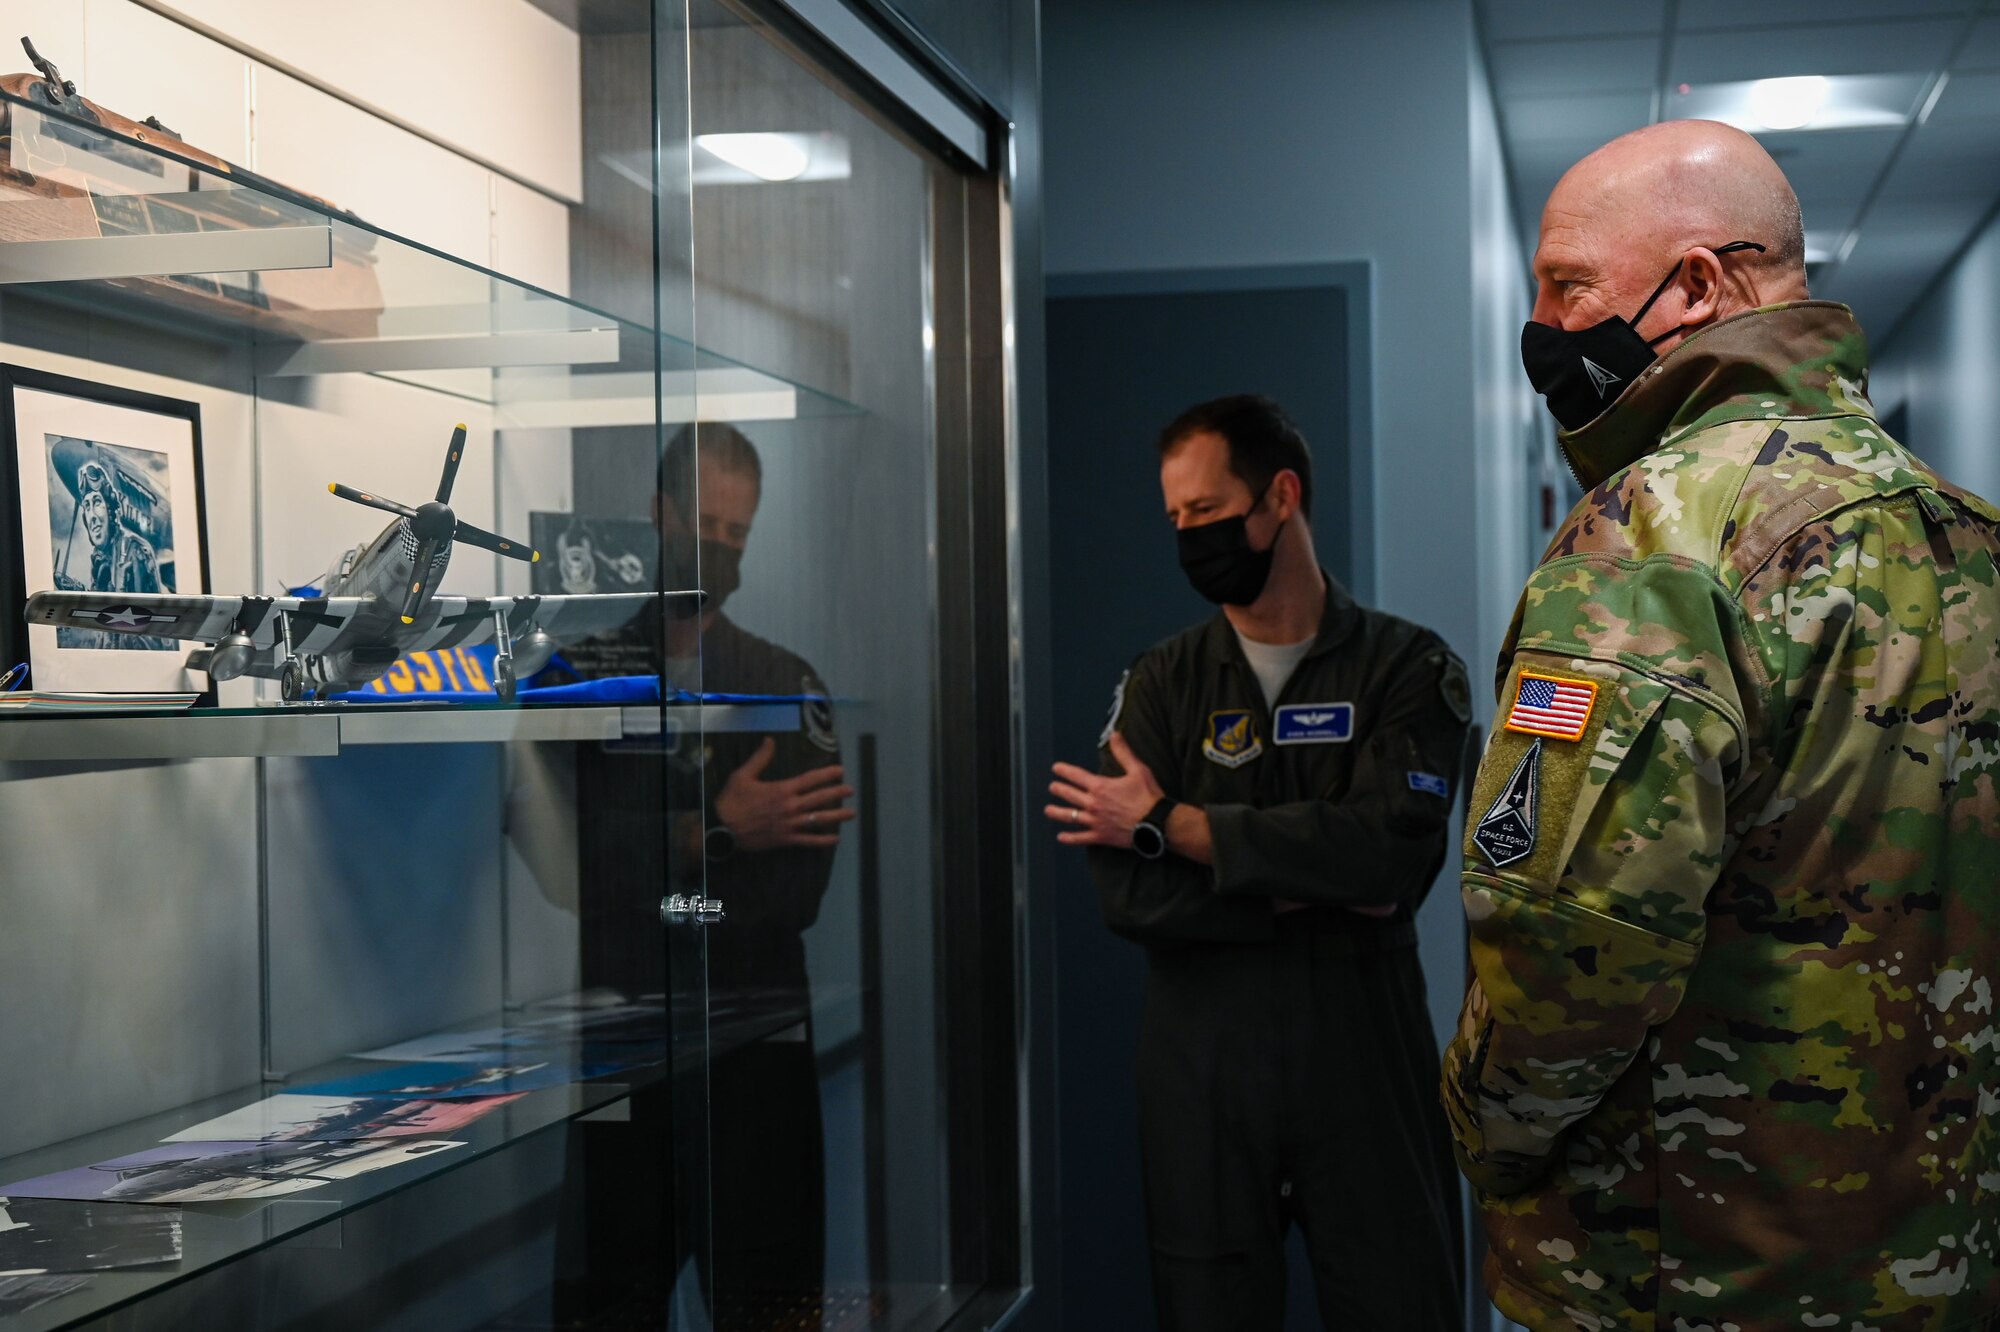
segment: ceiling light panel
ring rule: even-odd
[[[1674,43],[1668,86],[1754,80],[1797,75],[1852,75],[1928,71],[1939,68],[1966,27],[1962,18],[1845,24],[1804,24],[1773,32],[1766,38],[1751,37],[1741,32],[1681,33]],[[1741,6],[1749,12],[1761,12],[1757,4]]]
[[[1928,76],[1921,73],[1826,76],[1814,75],[1677,86],[1669,91],[1664,119],[1715,119],[1758,135],[1833,130],[1901,127],[1909,123],[1927,86]]]
[[[695,137],[696,151],[693,164],[693,180],[696,185],[744,183],[782,183],[844,179],[850,175],[849,149],[845,136],[826,132],[735,132],[699,134]]]

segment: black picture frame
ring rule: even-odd
[[[186,423],[191,459],[193,500],[192,551],[188,550],[179,516],[175,516],[175,593],[201,596],[210,593],[205,473],[199,404],[11,363],[0,363],[0,478],[5,478],[8,503],[0,503],[0,672],[24,661],[34,668],[30,631],[25,619],[29,570],[38,563],[28,553],[21,466],[19,394],[28,391],[76,399],[81,402],[132,411]],[[198,695],[197,706],[213,706],[215,696],[211,682],[182,687]],[[31,674],[31,685],[48,688],[47,682]],[[175,495],[173,508],[182,509],[186,501]],[[131,692],[153,692],[153,686],[135,687]],[[185,652],[175,658],[185,663]]]

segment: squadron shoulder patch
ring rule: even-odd
[[[801,724],[807,738],[814,746],[825,752],[834,753],[838,751],[838,742],[834,726],[834,713],[832,701],[821,692],[817,681],[810,675],[801,679]]]
[[[1108,716],[1098,739],[1098,748],[1102,749],[1107,747],[1120,722],[1125,701],[1126,692],[1131,673],[1128,668],[1122,675],[1115,689]]]
[[[1255,729],[1255,716],[1250,710],[1225,710],[1210,713],[1202,750],[1210,762],[1233,769],[1240,767],[1262,754],[1263,744]]]
[[[1443,659],[1443,668],[1440,674],[1439,685],[1440,692],[1448,708],[1461,724],[1469,724],[1472,717],[1472,701],[1470,685],[1464,664],[1454,655],[1448,652],[1439,654]]]
[[[1538,736],[1529,747],[1492,804],[1480,820],[1471,839],[1494,867],[1500,868],[1530,856],[1536,846],[1540,771],[1543,741]]]
[[[1507,714],[1505,730],[1573,742],[1581,739],[1587,729],[1599,688],[1596,681],[1546,675],[1524,669],[1519,676],[1516,695]]]

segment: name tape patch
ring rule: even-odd
[[[1408,785],[1410,789],[1449,799],[1450,795],[1450,784],[1442,775],[1412,771],[1407,774]]]
[[[1274,718],[1274,742],[1279,745],[1345,743],[1353,737],[1354,706],[1347,702],[1286,705],[1277,709]]]
[[[1524,670],[1519,677],[1516,696],[1508,713],[1504,729],[1526,734],[1574,742],[1581,739],[1587,728],[1599,687],[1595,681],[1545,675]]]

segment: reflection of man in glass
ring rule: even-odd
[[[706,854],[705,892],[724,902],[728,920],[707,934],[714,1062],[711,1074],[714,1296],[718,1332],[751,1324],[751,1309],[817,1303],[822,1283],[824,1243],[823,1158],[818,1081],[803,933],[815,922],[829,879],[841,825],[854,817],[828,707],[802,705],[798,729],[764,735],[723,732],[705,734],[701,786],[690,783],[667,807],[680,811],[673,834],[684,846],[699,836]],[[695,556],[710,600],[699,618],[666,622],[667,678],[712,693],[825,697],[817,673],[800,657],[737,626],[723,611],[738,579],[762,491],[762,463],[751,441],[727,425],[705,424],[680,431],[667,445],[658,511],[670,586],[695,586]],[[704,790],[706,808],[691,797]]]
[[[723,902],[727,920],[705,931],[709,1013],[710,1300],[716,1332],[794,1325],[778,1321],[775,1310],[816,1310],[822,1299],[825,1240],[824,1159],[818,1074],[803,934],[817,920],[843,824],[854,818],[824,685],[803,658],[738,626],[727,614],[762,494],[762,463],[751,441],[727,425],[682,429],[666,446],[654,514],[663,545],[662,587],[707,589],[710,599],[700,616],[663,622],[660,641],[665,677],[681,688],[797,699],[796,725],[771,733],[710,730],[666,756],[579,750],[577,771],[583,982],[636,996],[668,988],[660,929],[657,905],[665,894],[699,892]],[[660,1214],[646,1193],[675,1187],[672,1087],[635,1093],[629,1124],[589,1125],[583,1168],[569,1182],[597,1200],[583,1224],[589,1238],[574,1251],[593,1269],[563,1301],[564,1317],[620,1299],[636,1274],[658,1271]],[[683,1258],[700,1240],[701,1221],[683,1217],[673,1246]]]

